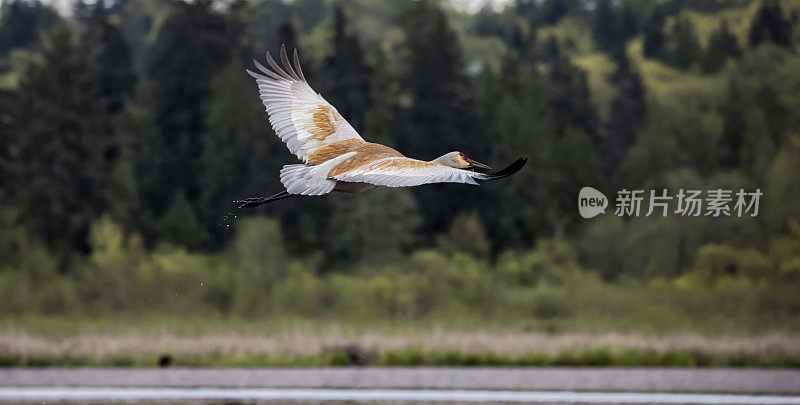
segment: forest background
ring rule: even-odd
[[[155,364],[155,356],[169,352],[181,364],[554,364],[799,365],[800,352],[800,1],[754,0],[518,0],[467,11],[457,3],[424,1],[222,1],[108,0],[89,4],[76,1],[67,14],[34,0],[4,0],[0,14],[0,364]],[[522,155],[531,160],[517,176],[477,187],[447,184],[405,189],[377,189],[361,195],[293,199],[250,210],[236,210],[234,200],[281,191],[279,167],[295,161],[270,128],[255,85],[244,70],[282,45],[299,50],[306,78],[367,140],[387,144],[412,157],[428,160],[454,149],[499,168]],[[762,191],[758,216],[687,216],[677,213],[645,215],[650,191],[709,190]],[[577,195],[584,185],[599,189],[611,200],[606,214],[588,220],[578,216]],[[646,190],[640,216],[618,216],[612,211],[618,190]]]

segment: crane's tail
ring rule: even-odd
[[[282,191],[280,192],[268,197],[253,197],[238,201],[237,203],[239,204],[238,208],[255,207],[283,199],[295,196],[295,194],[291,194],[286,191]]]

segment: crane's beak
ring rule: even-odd
[[[471,159],[467,158],[467,162],[473,167],[481,168],[484,169],[491,170],[493,169],[489,166],[485,164],[475,161]]]

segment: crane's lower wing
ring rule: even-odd
[[[477,185],[477,180],[491,180],[509,176],[520,170],[527,163],[527,158],[521,158],[508,167],[495,173],[484,173],[454,168],[448,166],[402,157],[390,157],[371,162],[354,168],[347,168],[335,167],[329,174],[329,178],[339,181],[350,182],[361,182],[390,187],[407,187],[435,183],[463,183]]]
[[[260,98],[269,116],[269,122],[276,133],[286,144],[290,151],[305,162],[319,148],[337,142],[347,140],[362,142],[364,141],[351,125],[340,115],[336,109],[310,87],[303,75],[296,50],[294,54],[294,66],[290,63],[284,47],[282,46],[280,56],[283,65],[282,69],[267,52],[267,61],[271,69],[253,61],[260,72],[246,71],[257,81]]]

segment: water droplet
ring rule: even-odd
[[[233,224],[233,221],[237,219],[238,217],[237,215],[231,212],[229,212],[219,218],[217,225],[225,229],[226,230],[230,229]]]

